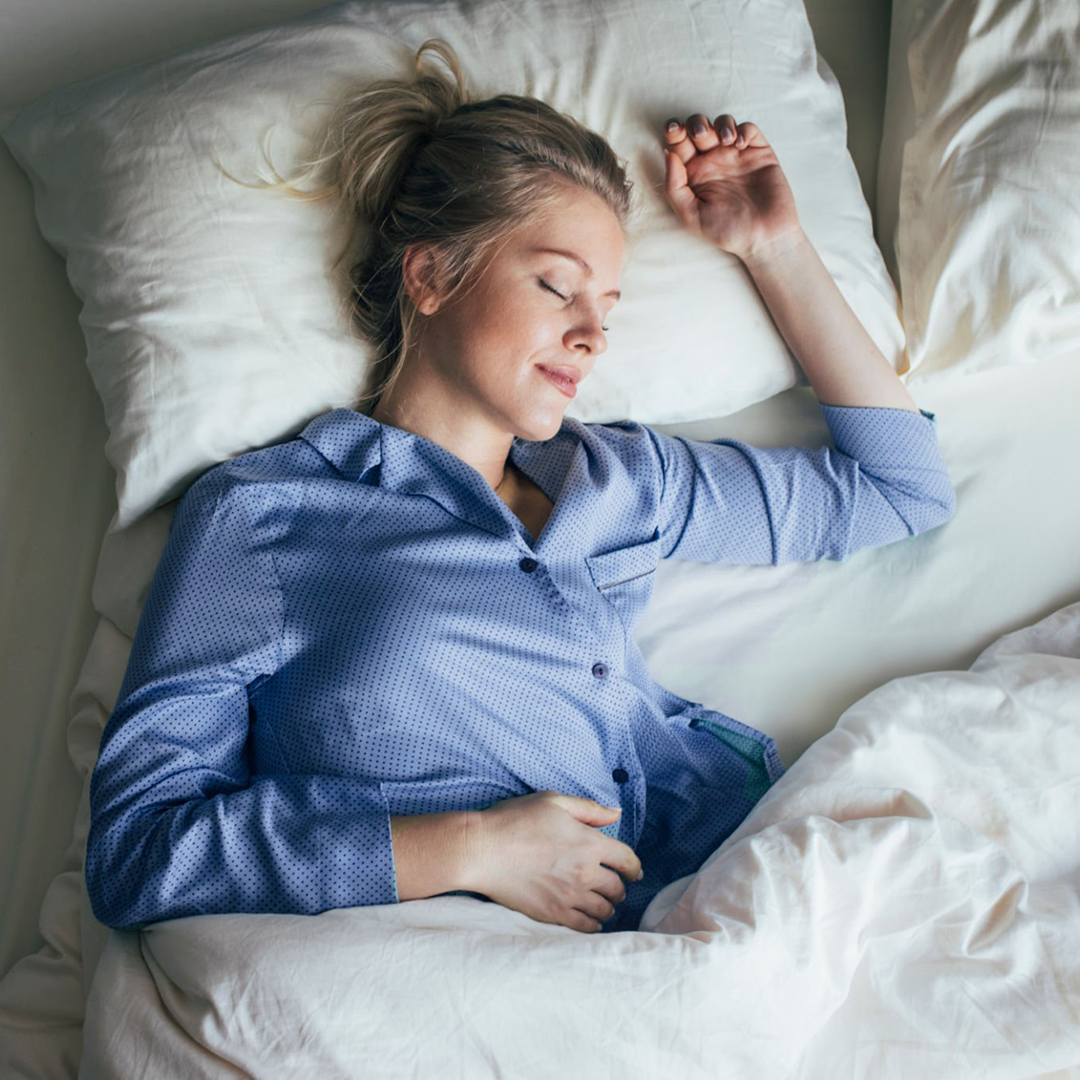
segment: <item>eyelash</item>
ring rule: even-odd
[[[564,296],[542,279],[538,279],[543,287],[547,289],[566,302],[568,298]],[[606,326],[601,326],[602,330],[606,332],[610,331],[610,327]]]

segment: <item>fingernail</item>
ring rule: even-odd
[[[643,868],[639,873],[639,874],[636,880],[638,881],[642,880],[644,876],[644,873]]]
[[[668,132],[675,130],[680,126],[680,122],[676,119],[672,119],[667,122],[666,128]]]
[[[704,122],[698,121],[693,124],[693,133],[699,135],[704,133],[706,129]]]

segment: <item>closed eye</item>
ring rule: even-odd
[[[538,279],[543,287],[547,289],[551,292],[560,297],[560,299],[567,300],[567,297],[564,296],[548,284],[547,282],[542,279]]]
[[[538,279],[541,285],[557,296],[565,302],[568,298],[564,296],[542,279]],[[610,330],[610,327],[602,326],[602,330],[606,332]]]

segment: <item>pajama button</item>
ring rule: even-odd
[[[601,679],[605,678],[608,673],[608,666],[599,662],[592,667],[592,672],[596,678]]]
[[[529,557],[520,559],[519,566],[521,570],[527,573],[531,573],[537,568],[538,564],[536,560]]]
[[[627,781],[630,775],[622,768],[616,768],[612,774],[614,780],[619,783],[623,783]]]

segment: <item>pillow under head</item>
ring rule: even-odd
[[[293,437],[316,414],[357,401],[373,349],[355,333],[331,264],[342,246],[341,223],[326,207],[232,184],[214,165],[214,157],[240,179],[258,180],[266,132],[273,165],[286,177],[310,155],[338,94],[362,81],[410,75],[417,47],[433,36],[448,41],[459,57],[474,99],[506,92],[536,96],[605,136],[625,164],[638,200],[606,353],[566,411],[584,422],[630,418],[655,425],[724,416],[806,381],[741,262],[681,227],[663,195],[663,124],[667,117],[726,113],[757,123],[777,152],[795,196],[802,225],[854,311],[894,368],[906,370],[896,291],[875,244],[870,216],[848,148],[842,96],[834,75],[817,53],[802,0],[717,0],[705,7],[691,2],[541,0],[511,7],[498,0],[348,0],[279,24],[252,30],[50,93],[25,108],[3,137],[31,179],[41,233],[66,259],[68,276],[79,299],[89,367],[110,429],[105,453],[117,472],[118,511],[109,531],[122,529],[183,491],[205,468],[246,451]]]

